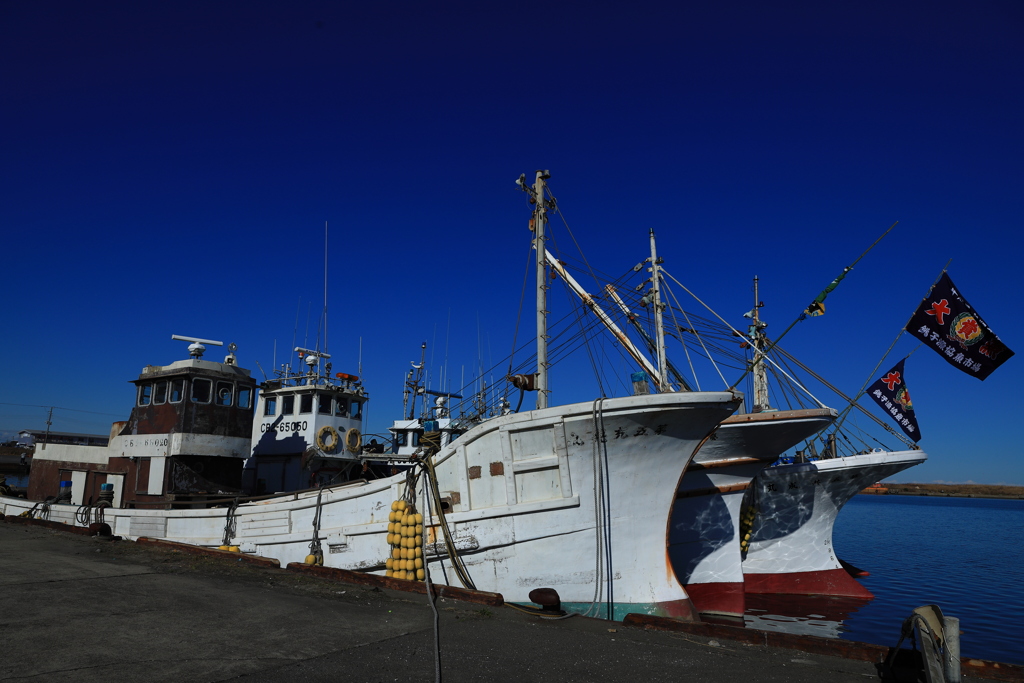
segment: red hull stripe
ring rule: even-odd
[[[685,589],[698,613],[712,613],[742,616],[745,610],[744,584],[737,582],[715,582],[713,583],[693,583],[685,585]]]
[[[846,597],[873,598],[873,594],[849,575],[845,569],[838,569],[807,572],[763,574],[745,574],[745,589],[746,593],[773,594],[822,595]],[[688,593],[691,587],[687,587]]]

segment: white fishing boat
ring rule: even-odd
[[[163,509],[123,508],[116,504],[82,505],[0,498],[4,515],[29,514],[69,524],[107,523],[115,534],[130,538],[145,536],[214,547],[227,547],[288,563],[308,560],[334,567],[407,577],[420,576],[424,562],[436,580],[453,570],[469,587],[502,593],[507,601],[527,602],[533,588],[554,588],[565,607],[615,618],[634,612],[693,618],[692,603],[674,575],[665,551],[667,518],[681,477],[693,454],[743,401],[737,391],[657,393],[549,407],[544,251],[546,213],[553,204],[547,195],[547,172],[538,172],[533,187],[520,183],[530,194],[534,208],[531,223],[537,252],[538,326],[537,372],[523,381],[537,390],[537,409],[494,417],[471,427],[448,444],[436,443],[407,458],[408,471],[381,479],[361,480],[245,501],[227,491],[226,507],[172,508],[173,501],[161,501]],[[195,434],[170,432],[168,443],[190,441]],[[399,539],[395,510],[418,510],[404,516]],[[168,480],[152,475],[147,479],[153,490]],[[209,448],[225,448],[229,442],[213,440]],[[268,396],[283,396],[283,388],[268,390]],[[313,436],[313,426],[307,424],[302,433]]]
[[[922,450],[889,451],[877,449],[870,452],[780,464],[763,470],[755,479],[743,506],[750,514],[745,524],[750,531],[749,545],[744,554],[743,567],[745,591],[754,594],[795,594],[863,598],[874,597],[864,586],[852,577],[859,571],[844,564],[838,556],[833,545],[833,528],[838,514],[844,505],[861,491],[872,484],[925,461],[928,455]]]
[[[745,612],[745,582],[740,541],[742,536],[740,521],[743,497],[757,476],[779,458],[780,454],[829,425],[836,417],[836,412],[828,407],[798,410],[783,410],[733,415],[721,424],[714,437],[698,450],[678,487],[670,523],[668,552],[675,572],[699,613],[738,616]]]
[[[789,449],[829,426],[837,417],[836,411],[819,403],[815,408],[777,410],[770,407],[765,361],[756,357],[752,365],[754,389],[752,411],[728,417],[719,428],[714,438],[700,448],[680,483],[670,525],[669,552],[675,572],[685,586],[699,613],[739,617],[746,612],[744,575],[742,565],[741,503],[755,478]],[[751,320],[748,334],[749,344],[758,352],[765,346],[764,324],[759,317],[758,279],[754,277],[754,308],[747,315]]]
[[[275,377],[262,383],[252,427],[252,451],[243,471],[243,490],[252,494],[296,491],[361,478],[371,465],[364,454],[361,431],[363,408],[369,397],[357,376],[340,372],[332,374],[330,354],[322,350],[297,347],[293,350],[307,369],[294,373],[288,363],[275,372]]]
[[[742,566],[740,522],[741,502],[755,475],[776,461],[786,451],[830,425],[837,417],[836,411],[821,404],[814,408],[774,411],[768,404],[767,381],[761,359],[755,362],[755,398],[752,411],[731,416],[720,425],[714,436],[700,447],[678,485],[669,525],[668,552],[675,577],[684,585],[698,613],[740,617],[745,611],[744,576]],[[611,285],[604,290],[656,356],[657,364],[648,359],[593,298],[551,253],[545,253],[549,264],[643,370],[635,376],[635,391],[647,392],[649,378],[658,392],[690,392],[690,387],[666,356],[663,328],[660,273],[662,261],[658,256],[653,230],[650,234],[651,256],[633,270],[639,272],[646,264],[650,273],[650,289],[644,298],[654,312],[655,337],[651,337],[638,323],[635,315]],[[750,331],[751,343],[762,348],[764,327],[754,306]]]

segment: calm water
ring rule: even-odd
[[[872,573],[860,581],[877,597],[871,601],[803,601],[785,600],[752,606],[755,614],[787,615],[776,619],[779,629],[833,635],[838,630],[841,638],[892,646],[898,641],[902,622],[918,605],[937,604],[946,615],[961,618],[961,655],[1024,665],[1024,500],[1005,500],[859,495],[846,505],[838,516],[834,532],[834,544],[841,558]]]

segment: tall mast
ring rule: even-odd
[[[328,312],[328,221],[325,220],[324,253],[324,305],[323,316],[324,342],[323,351],[329,351],[328,344],[327,314]]]
[[[546,214],[549,202],[545,199],[546,189],[546,180],[551,177],[548,171],[537,170],[533,191],[533,199],[535,203],[532,222],[536,260],[537,308],[536,312],[537,324],[537,369],[535,387],[538,393],[536,408],[541,409],[548,407],[549,382],[548,377],[547,345],[548,340],[546,303],[547,299],[546,236]]]
[[[759,308],[764,305],[759,300],[759,278],[754,276],[754,307],[748,315],[752,321],[750,326],[749,335],[754,341],[752,372],[754,388],[754,401],[753,412],[760,412],[770,409],[768,391],[767,373],[763,357],[763,351],[766,345],[763,330],[768,325],[759,319]]]
[[[652,294],[655,316],[658,381],[659,389],[662,393],[671,391],[666,378],[666,357],[663,318],[663,305],[660,299],[660,284],[659,261],[656,254],[655,232],[652,228],[650,232],[651,255],[650,259],[652,276]]]

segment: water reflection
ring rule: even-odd
[[[852,615],[869,603],[872,599],[791,595],[746,594],[745,627],[801,635],[812,635],[830,638],[840,638],[845,631],[844,624]]]
[[[739,548],[736,528],[734,522],[737,510],[730,510],[724,495],[704,495],[676,500],[672,510],[668,539],[668,551],[676,576],[684,585],[690,582],[698,565],[704,564],[699,578],[701,582],[734,582],[743,581],[739,569]],[[686,483],[690,489],[713,488],[713,483],[706,473],[686,473]],[[733,495],[730,499],[735,498],[734,507],[738,508],[739,496]]]

